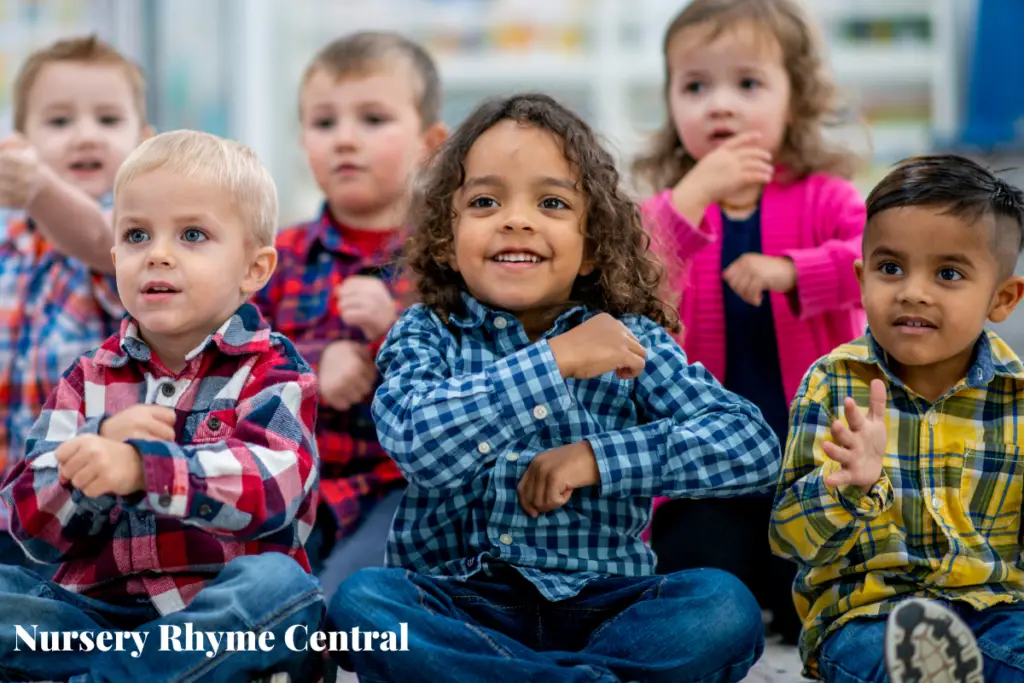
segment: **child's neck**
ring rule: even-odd
[[[906,366],[889,356],[890,369],[903,383],[907,387],[932,404],[942,397],[962,379],[966,376],[972,362],[974,350],[973,346],[965,351],[943,361],[926,365]]]
[[[401,201],[381,208],[360,212],[353,212],[333,204],[329,205],[330,215],[337,224],[360,230],[375,231],[387,231],[395,229],[405,223],[408,210],[408,201]]]
[[[735,220],[742,220],[747,218],[754,213],[758,206],[763,189],[762,185],[755,185],[743,189],[723,199],[719,202],[719,206],[723,213],[729,218]]]

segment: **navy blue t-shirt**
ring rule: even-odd
[[[761,411],[766,422],[775,432],[784,449],[788,428],[788,409],[782,380],[777,340],[770,299],[767,291],[760,306],[753,306],[742,300],[723,279],[726,331],[726,368],[725,387],[755,404]],[[722,213],[723,224],[721,257],[723,270],[744,253],[762,253],[760,207],[752,215],[743,220],[734,220]]]

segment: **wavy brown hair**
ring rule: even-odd
[[[613,315],[634,314],[646,316],[670,331],[677,331],[680,323],[672,305],[659,298],[663,269],[651,251],[638,206],[624,193],[612,156],[605,150],[588,124],[568,109],[544,94],[520,94],[507,98],[488,101],[478,107],[437,151],[426,171],[412,211],[412,228],[405,247],[406,266],[423,302],[445,320],[463,308],[461,294],[466,288],[462,276],[448,265],[454,250],[454,224],[458,217],[452,198],[465,181],[465,158],[479,137],[501,121],[510,120],[551,132],[561,141],[564,154],[578,174],[578,188],[586,198],[585,242],[588,256],[596,264],[592,274],[576,277],[569,305],[581,304]]]
[[[699,26],[711,28],[705,39],[710,41],[741,23],[749,23],[770,34],[780,44],[785,69],[791,84],[790,119],[777,160],[785,168],[790,179],[799,179],[815,172],[825,172],[850,179],[862,162],[858,155],[849,150],[827,142],[824,133],[825,129],[843,122],[835,85],[823,62],[819,35],[796,0],[693,0],[673,20],[666,31],[663,43],[665,81],[664,94],[668,116],[664,125],[654,134],[649,151],[634,162],[632,172],[655,192],[673,186],[694,167],[696,161],[684,148],[671,116],[670,93],[672,75],[667,53],[674,39],[684,30]]]

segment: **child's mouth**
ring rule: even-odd
[[[101,170],[103,166],[101,161],[90,160],[92,161],[81,161],[70,164],[70,169],[76,173],[92,173]]]
[[[507,251],[496,254],[491,260],[503,268],[516,270],[532,268],[546,259],[532,252],[524,251]]]
[[[893,326],[899,329],[901,333],[912,335],[921,335],[929,333],[937,329],[937,325],[928,319],[914,316],[900,316],[894,321]]]

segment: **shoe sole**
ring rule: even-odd
[[[885,636],[885,659],[891,683],[984,683],[982,655],[972,632],[958,616],[936,603],[912,597],[900,603],[888,618]]]

